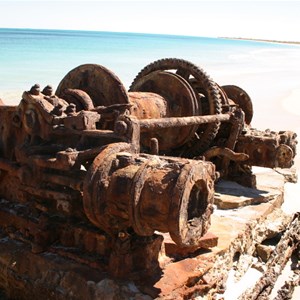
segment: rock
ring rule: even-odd
[[[256,249],[257,255],[261,258],[263,262],[267,262],[270,256],[274,249],[274,247],[261,244],[257,244],[259,245],[256,245]]]
[[[202,237],[200,239],[199,243],[197,247],[181,247],[174,242],[170,237],[169,234],[165,233],[163,234],[164,238],[165,253],[167,256],[174,257],[174,256],[178,257],[183,256],[183,257],[188,255],[189,254],[194,253],[200,249],[208,249],[217,246],[218,242],[218,237],[212,233],[208,232]]]

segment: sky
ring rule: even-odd
[[[100,0],[88,1],[61,0],[45,1],[47,0],[33,1],[24,0],[14,1],[0,0],[0,28],[24,28],[57,29],[86,30],[167,34],[213,37],[236,37],[268,39],[291,41],[300,41],[300,1],[263,1],[255,0],[249,1],[241,0],[237,1],[213,0],[208,1],[200,0],[189,1],[155,0],[149,1],[137,0],[133,1],[121,0],[104,1]]]

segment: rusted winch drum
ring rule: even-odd
[[[198,116],[205,114],[217,114],[221,112],[221,105],[219,91],[216,85],[202,69],[187,61],[173,58],[159,60],[147,66],[137,75],[128,92],[118,77],[112,72],[101,65],[91,64],[82,65],[70,71],[63,79],[57,88],[56,95],[71,103],[75,103],[78,110],[84,109],[91,110],[98,106],[108,106],[118,104],[130,105],[129,114],[142,119]],[[203,144],[208,144],[215,137],[213,128],[218,125],[207,125],[199,132],[197,125],[178,127],[169,126],[171,128],[150,130],[141,134],[141,145],[147,152],[151,147],[151,139],[156,138],[158,142],[160,153],[168,154],[184,145],[196,136],[201,136]],[[101,128],[105,130],[114,128]]]
[[[201,161],[194,161],[178,158],[173,158],[131,153],[128,144],[122,143],[109,145],[97,156],[89,170],[84,183],[84,209],[87,216],[92,223],[113,236],[117,236],[133,229],[139,236],[152,236],[155,231],[168,232],[174,241],[181,246],[196,246],[201,236],[205,234],[210,224],[210,216],[212,212],[213,192],[215,169],[213,163]]]

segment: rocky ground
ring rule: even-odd
[[[165,240],[162,247],[159,259],[161,269],[159,274],[151,280],[145,281],[137,276],[135,279],[118,281],[112,279],[97,270],[91,270],[73,261],[64,259],[52,253],[34,254],[19,242],[15,242],[3,236],[0,242],[0,282],[8,293],[0,295],[1,299],[42,299],[119,299],[149,300],[154,299],[246,299],[291,299],[295,288],[299,283],[299,262],[300,218],[297,209],[284,194],[285,178],[294,179],[291,175],[281,175],[272,170],[262,169],[257,171],[257,189],[246,188],[232,182],[222,181],[217,184],[215,193],[216,205],[209,232],[203,239],[203,248],[192,252],[185,249],[179,249],[168,236],[164,235]]]

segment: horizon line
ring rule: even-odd
[[[118,31],[110,30],[87,29],[68,29],[58,28],[60,29],[54,28],[32,28],[28,27],[24,28],[16,27],[0,27],[0,29],[13,30],[29,30],[59,31],[82,32],[92,32],[105,33],[128,34],[142,35],[159,36],[181,37],[198,38],[221,39],[248,41],[277,43],[284,44],[288,44],[299,45],[300,41],[282,40],[262,38],[237,37],[231,36],[233,37],[227,36],[207,36],[203,35],[199,36],[195,35],[180,34],[168,33],[163,33],[141,32]]]
[[[108,30],[88,29],[78,29],[50,28],[41,28],[21,27],[23,28],[17,27],[0,27],[0,31],[2,29],[24,30],[44,30],[55,31],[53,30],[60,31],[67,31],[94,32],[114,33],[129,34],[135,34],[146,35],[167,36],[187,37],[202,38],[210,38],[214,39],[215,38],[220,38],[216,36],[202,36],[182,34],[167,33],[163,33],[143,32],[138,32],[120,31]]]

